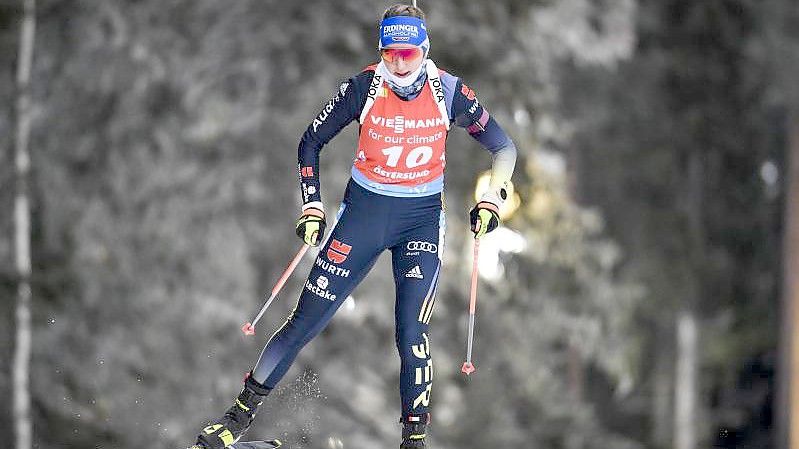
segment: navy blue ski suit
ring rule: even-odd
[[[403,416],[428,414],[433,374],[433,365],[430,353],[429,325],[435,303],[437,281],[441,271],[445,225],[441,187],[422,192],[385,192],[362,180],[354,173],[349,182],[332,231],[321,246],[296,307],[286,322],[271,338],[264,348],[252,374],[254,380],[272,389],[285,374],[303,346],[321,332],[340,306],[364,277],[384,250],[391,250],[396,292],[395,313],[397,346],[401,360],[400,387]],[[341,85],[339,90],[305,132],[299,147],[300,182],[304,204],[321,202],[318,158],[321,148],[345,126],[361,116],[375,72],[372,66]],[[455,76],[441,72],[448,121],[464,128],[490,152],[515,151],[512,141],[479,103],[471,90]]]

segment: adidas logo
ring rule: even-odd
[[[420,268],[418,264],[407,273],[406,273],[405,277],[408,278],[413,278],[422,279],[424,278]]]

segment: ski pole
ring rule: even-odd
[[[462,366],[461,371],[468,376],[469,375],[476,370],[471,360],[472,353],[475,318],[477,288],[478,270],[479,240],[476,236],[474,240],[473,263],[471,278],[468,329],[466,360]]]
[[[272,302],[276,297],[288,278],[292,273],[310,246],[308,244],[304,244],[301,248],[277,282],[273,288],[270,296],[252,322],[248,322],[243,325],[241,329],[245,335],[255,335],[255,326]]]

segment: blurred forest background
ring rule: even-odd
[[[477,177],[490,166],[490,157],[462,130],[453,131],[448,144],[446,261],[431,336],[436,363],[432,448],[666,449],[778,447],[776,409],[783,238],[791,116],[799,103],[795,92],[799,50],[799,7],[795,0],[422,0],[418,5],[427,11],[433,58],[443,68],[463,78],[514,139],[520,151],[514,182],[522,205],[485,244],[490,263],[480,283],[474,360],[479,370],[467,379],[459,372],[464,353],[471,247],[466,223]],[[301,133],[342,81],[376,60],[378,16],[394,1],[150,0],[38,0],[30,88],[30,190],[32,213],[32,339],[31,383],[34,448],[164,448],[186,447],[205,422],[227,409],[268,336],[290,312],[312,258],[307,256],[251,339],[240,333],[301,243],[293,234],[300,201],[296,177],[296,148]],[[388,258],[383,258],[322,335],[304,350],[248,435],[281,438],[292,448],[326,449],[396,447],[399,440],[398,362],[393,343],[393,291]],[[14,141],[22,0],[0,0],[0,383],[0,434],[8,447],[14,434],[11,403],[17,285],[14,248]],[[326,208],[335,211],[348,176],[358,129],[350,125],[322,154],[322,178]]]

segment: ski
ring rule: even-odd
[[[278,440],[271,440],[267,441],[259,441],[241,442],[235,443],[230,447],[233,449],[275,449],[281,447],[282,443]]]
[[[281,447],[282,443],[278,440],[271,440],[267,441],[259,441],[239,442],[235,443],[226,449],[276,449]],[[202,449],[200,446],[194,445],[187,449]]]

